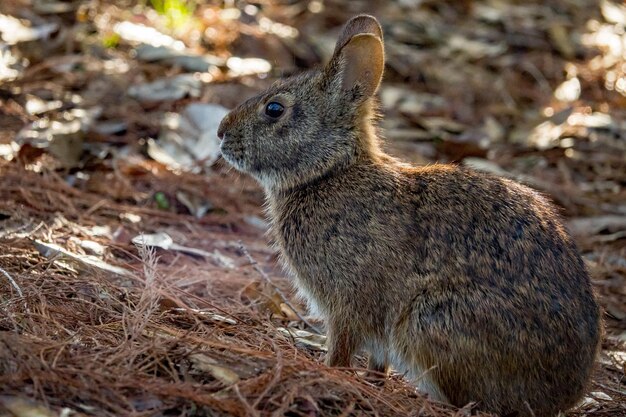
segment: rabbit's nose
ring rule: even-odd
[[[221,123],[218,128],[217,135],[220,140],[224,140],[223,139],[225,133],[225,129],[223,125],[223,123]]]
[[[221,120],[221,121],[217,131],[217,135],[220,140],[223,140],[228,128],[229,123],[228,122],[228,115]]]

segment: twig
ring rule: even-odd
[[[0,271],[8,280],[11,284],[16,290],[20,298],[24,299],[24,310],[30,315],[30,311],[28,307],[28,304],[24,298],[23,293],[21,289],[16,282],[10,275],[7,271],[0,267]],[[15,323],[14,325],[15,326],[17,331],[17,326]],[[9,313],[10,317],[11,316],[13,315]]]
[[[240,249],[246,257],[249,262],[257,272],[262,276],[265,281],[273,287],[281,298],[284,303],[290,308],[300,320],[308,326],[316,333],[321,335],[322,333],[319,329],[304,318],[292,304],[287,298],[280,288],[275,285],[267,274],[260,268],[258,263],[251,255],[241,240],[237,243],[239,243]]]
[[[20,288],[17,284],[15,280],[2,268],[0,268],[0,272],[5,276],[16,290],[21,298],[23,298],[23,294]]]
[[[533,77],[536,81],[541,89],[545,93],[551,93],[551,88],[549,83],[546,78],[543,74],[532,62],[528,60],[524,60],[524,62],[522,65],[523,69]]]
[[[271,381],[267,384],[263,391],[257,398],[252,405],[252,409],[256,409],[260,403],[264,398],[277,383],[281,377],[283,366],[283,360],[281,351],[276,347],[273,341],[274,347],[275,352],[276,350],[277,356],[277,362],[275,368],[274,374]]]
[[[249,416],[253,416],[255,417],[259,416],[259,415],[258,411],[253,408],[243,396],[241,393],[237,384],[233,385],[233,390],[247,411]]]
[[[624,391],[612,388],[603,384],[599,383],[596,384],[604,389],[605,389],[617,394],[624,396],[626,396],[626,391]]]

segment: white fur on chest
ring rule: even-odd
[[[310,315],[317,318],[321,319],[325,321],[328,316],[324,309],[322,308],[320,304],[316,299],[303,285],[299,285],[297,277],[294,277],[296,284],[297,294],[299,298],[306,302],[308,309]]]
[[[281,250],[281,255],[280,257],[283,267],[290,277],[296,290],[296,294],[298,298],[306,303],[310,315],[316,318],[326,321],[328,314],[326,310],[317,299],[314,294],[299,277],[287,256]]]

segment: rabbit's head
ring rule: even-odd
[[[365,14],[350,20],[343,29],[330,62],[322,69],[308,72],[278,81],[269,89],[243,103],[229,113],[220,124],[218,135],[222,140],[221,149],[224,159],[237,169],[253,176],[268,190],[289,188],[325,175],[330,171],[346,166],[360,156],[375,149],[376,145],[375,135],[371,132],[372,100],[381,81],[384,65],[384,53],[381,28],[376,19]]]

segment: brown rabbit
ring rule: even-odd
[[[223,157],[236,168],[255,177],[265,188],[272,235],[300,293],[327,324],[329,349],[326,363],[331,366],[350,367],[353,355],[362,349],[370,353],[370,369],[386,372],[388,365],[405,374],[433,398],[460,406],[475,400],[478,408],[503,415],[550,417],[575,405],[582,396],[592,371],[601,333],[599,311],[582,259],[551,204],[535,191],[514,182],[449,165],[411,167],[382,152],[374,125],[374,96],[382,79],[384,56],[381,28],[374,17],[362,15],[349,20],[340,36],[330,63],[323,69],[279,81],[268,90],[242,104],[225,117],[219,129]]]

